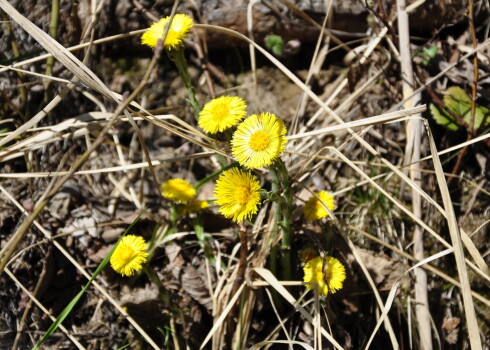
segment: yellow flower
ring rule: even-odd
[[[110,263],[113,269],[118,273],[124,276],[131,276],[136,271],[140,270],[142,266],[147,260],[148,252],[146,251],[147,245],[145,241],[142,237],[133,235],[126,235],[121,240],[114,251],[110,259]]]
[[[232,149],[233,155],[241,165],[252,169],[257,168],[271,164],[275,159],[281,155],[285,148],[286,142],[286,129],[282,121],[273,114],[269,113],[261,113],[259,114],[250,116],[241,123],[234,134],[232,142]]]
[[[318,288],[320,295],[326,295],[330,292],[332,294],[343,287],[343,283],[346,277],[345,268],[339,260],[333,257],[327,256],[324,261],[323,258],[319,256],[308,261],[304,267],[304,282],[310,282],[318,284]],[[307,285],[307,289],[313,290],[315,286],[311,285]]]
[[[189,15],[183,14],[176,14],[173,19],[164,43],[163,42],[164,49],[177,49],[183,45],[183,39],[187,37],[187,33],[193,25],[193,20]],[[155,48],[159,40],[164,38],[165,28],[171,17],[169,16],[159,20],[159,21],[152,24],[144,33],[141,38],[142,43],[151,47]]]
[[[179,203],[186,203],[193,199],[196,195],[196,191],[194,187],[185,180],[179,178],[175,178],[167,181],[161,185],[162,195],[166,198]]]
[[[191,200],[191,201],[184,205],[180,210],[180,214],[183,216],[189,215],[189,214],[201,211],[205,209],[209,206],[207,201],[201,200]]]
[[[329,214],[325,207],[325,206],[331,211],[333,211],[335,207],[334,198],[328,191],[322,191],[316,194],[321,199],[321,203],[315,196],[312,195],[305,204],[303,210],[304,215],[307,220],[312,220],[312,221],[321,219],[327,217]]]
[[[233,168],[222,173],[217,181],[216,185],[215,194],[217,199],[216,202],[220,205],[219,212],[223,214],[226,218],[230,218],[236,222],[240,222],[251,217],[253,214],[257,213],[260,202],[260,185],[253,174],[249,172],[243,172],[237,168]]]
[[[199,115],[199,126],[207,133],[215,134],[215,133],[223,131],[235,125],[245,117],[246,113],[246,104],[244,100],[236,96],[223,96],[212,100],[205,105]]]

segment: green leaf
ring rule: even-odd
[[[268,49],[272,51],[274,55],[278,56],[282,55],[284,45],[284,41],[280,36],[271,34],[273,35],[268,35],[265,39],[265,45]]]
[[[482,106],[478,105],[476,106],[475,115],[475,122],[474,120],[475,129],[478,130],[483,127],[487,127],[490,123],[490,110]],[[468,120],[469,124],[470,120]]]
[[[458,115],[464,120],[467,125],[470,125],[471,121],[471,99],[461,87],[454,86],[449,88],[445,91],[445,95],[443,99],[446,108]],[[463,126],[458,123],[453,116],[448,113],[437,106],[431,104],[430,109],[432,116],[437,123],[444,126],[450,130],[454,131]],[[486,108],[476,104],[473,128],[477,131],[481,126],[486,127],[490,122],[490,111]]]
[[[434,45],[426,47],[424,47],[422,51],[422,55],[429,59],[436,57],[436,56],[438,52],[438,46]]]
[[[459,126],[456,122],[454,118],[449,114],[435,105],[431,103],[429,107],[431,114],[433,118],[436,123],[443,126],[452,131],[454,131],[458,130]]]
[[[421,58],[422,56],[422,63],[427,66],[430,62],[430,60],[436,57],[438,53],[438,46],[434,45],[431,45],[433,46],[424,47],[419,55]]]

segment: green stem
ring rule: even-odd
[[[281,224],[283,229],[282,248],[285,249],[290,249],[291,245],[292,237],[292,230],[291,223],[292,225],[293,202],[293,194],[291,189],[291,185],[289,175],[284,163],[280,159],[276,161],[276,165],[280,176],[283,192],[284,203],[283,204],[282,213],[283,215]]]
[[[205,256],[212,265],[216,267],[216,259],[212,248],[210,244],[209,237],[205,234],[204,229],[202,222],[202,216],[198,212],[193,220],[193,224],[195,233],[199,243],[204,252]]]
[[[277,224],[281,229],[282,233],[281,248],[281,263],[283,271],[283,280],[290,280],[292,275],[291,268],[291,252],[292,230],[291,225],[292,221],[293,203],[293,197],[288,172],[283,162],[279,158],[271,167],[271,174],[273,174],[273,183],[275,176],[277,182],[280,182],[280,186],[282,187],[282,193],[277,192],[277,195],[281,197],[282,201],[278,201],[279,207],[279,224]]]
[[[170,296],[168,290],[165,288],[157,274],[149,264],[145,264],[143,269],[149,280],[157,286],[159,292],[159,296],[165,306],[169,306],[170,304]]]
[[[280,233],[281,211],[281,203],[277,200],[273,200],[274,218],[274,230],[272,234],[271,240],[275,241],[277,237]],[[270,171],[272,182],[272,186],[271,191],[273,194],[272,198],[280,196],[280,182],[278,174],[275,167],[270,167]],[[273,274],[277,276],[277,264],[278,250],[277,246],[273,246],[271,250],[270,259],[270,267]]]
[[[187,91],[190,99],[190,103],[193,108],[196,120],[198,120],[201,109],[196,99],[194,90],[188,70],[187,63],[184,54],[184,48],[182,47],[175,50],[168,50],[167,52],[169,57],[175,64],[179,72],[180,76]]]

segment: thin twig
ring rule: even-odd
[[[421,349],[432,350],[431,317],[429,306],[427,283],[427,274],[423,269],[419,268],[414,270],[415,280],[415,295],[417,302],[415,308]],[[405,0],[397,0],[397,6],[399,37],[399,44],[401,67],[403,82],[403,98],[411,95],[414,89],[414,76],[411,56],[409,32],[409,20],[406,8]],[[422,127],[420,118],[415,118],[410,120],[407,126],[407,142],[404,163],[413,163],[410,167],[410,177],[420,188],[422,184],[420,168],[421,138]],[[420,261],[424,259],[424,250],[422,229],[419,225],[415,225],[413,235],[413,243],[414,257]],[[422,212],[421,208],[422,202],[420,193],[412,188],[412,195],[413,213],[415,217],[422,218]],[[420,93],[407,100],[403,107],[409,108],[417,104],[420,100]]]

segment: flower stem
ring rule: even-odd
[[[279,174],[283,192],[282,198],[284,199],[282,206],[282,219],[281,224],[283,232],[282,244],[282,248],[289,250],[291,245],[292,235],[292,227],[291,229],[293,206],[293,194],[291,190],[291,185],[289,177],[288,172],[284,163],[279,159],[275,163]]]
[[[286,169],[283,163],[278,159],[270,168],[272,180],[272,192],[282,200],[274,199],[275,217],[275,238],[280,230],[282,232],[281,249],[281,265],[283,273],[282,278],[286,280],[291,280],[291,255],[290,248],[292,236],[291,226],[292,206],[292,194],[290,190],[289,177]],[[270,255],[273,259],[277,255],[277,251]]]
[[[170,302],[170,296],[167,289],[166,289],[158,276],[151,266],[149,264],[145,264],[143,269],[149,280],[157,286],[159,292],[159,296],[165,306],[169,306]]]
[[[216,259],[214,253],[210,244],[209,237],[205,234],[203,225],[202,221],[202,217],[198,212],[197,215],[192,221],[193,221],[194,230],[198,239],[199,244],[204,252],[205,256],[212,265],[216,267]]]
[[[188,93],[190,99],[190,103],[194,111],[195,116],[197,121],[198,117],[199,119],[199,114],[201,110],[199,104],[196,99],[194,90],[188,70],[187,63],[184,55],[184,51],[183,47],[175,50],[168,50],[167,52],[169,57],[175,64],[179,72],[181,78]]]

